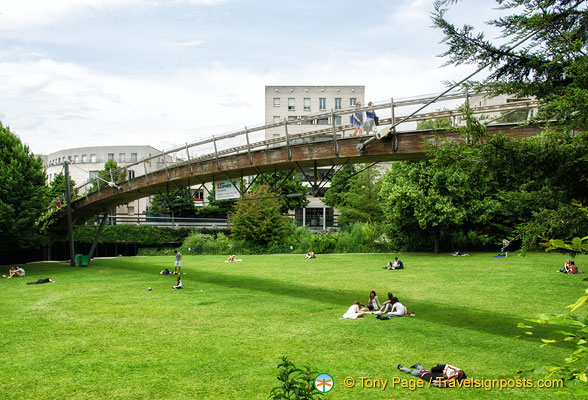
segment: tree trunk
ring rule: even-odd
[[[437,254],[440,252],[440,248],[439,250],[440,244],[440,232],[438,228],[435,228],[434,231],[434,253]]]

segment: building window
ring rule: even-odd
[[[303,107],[304,105],[304,111],[310,111],[311,109],[311,102],[310,98],[304,98]]]
[[[342,105],[341,100],[341,98],[337,98],[333,99],[335,100],[335,108],[336,110],[340,110],[342,108],[341,103]]]
[[[119,153],[119,162],[125,162],[125,153]]]
[[[114,153],[108,153],[108,161],[114,161]]]
[[[79,163],[79,155],[75,155],[74,158],[74,163]]]
[[[203,202],[204,200],[204,191],[202,190],[196,190],[193,195],[195,197],[193,197],[195,202]]]
[[[273,123],[277,123],[281,122],[281,117],[279,116],[273,116]]]
[[[128,179],[130,180],[135,178],[135,171],[129,169],[128,172]]]
[[[322,119],[318,119],[318,124],[321,125],[328,125],[328,118],[320,118]]]
[[[275,107],[279,107],[280,105],[280,98],[273,98],[273,106]]]
[[[326,110],[326,98],[319,98],[319,109],[322,110]]]
[[[137,153],[131,153],[130,156],[130,162],[137,162]]]
[[[336,117],[335,118],[335,124],[337,125],[341,125],[341,118],[342,117],[338,116]]]
[[[72,156],[68,156],[67,158],[69,163],[70,161],[70,164],[72,160]]]
[[[86,163],[87,161],[87,157],[84,153],[81,158],[82,162],[82,163]]]
[[[90,154],[90,162],[92,163],[96,163],[96,154]]]
[[[295,116],[288,116],[288,121],[295,121],[297,117]]]
[[[100,171],[89,171],[89,179],[92,180],[98,178],[98,172]]]
[[[288,111],[294,111],[295,109],[295,98],[288,98]]]
[[[356,104],[357,100],[356,98],[350,98],[350,106],[354,106]]]

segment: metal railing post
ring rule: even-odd
[[[213,134],[213,141],[215,153],[215,156],[217,164],[217,168],[220,172],[220,164],[217,147],[216,140],[216,138]]]
[[[335,120],[335,114],[333,109],[331,109],[332,129],[333,134],[334,150],[336,156],[340,155],[339,154],[339,149],[337,139],[336,129]]]
[[[247,144],[247,150],[248,152],[250,165],[254,164],[253,163],[251,151],[250,144],[249,136],[247,127],[245,125],[245,133]]]
[[[287,125],[287,117],[284,118],[284,122],[286,141],[287,152],[288,156],[288,160],[291,160],[291,151],[289,141],[289,137]]]
[[[190,168],[190,174],[193,175],[193,167],[191,161],[188,145],[187,141],[186,143],[186,147],[187,157]]]

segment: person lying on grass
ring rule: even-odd
[[[399,363],[397,367],[399,370],[421,378],[422,379],[432,383],[436,387],[447,387],[450,381],[461,381],[467,378],[465,372],[459,368],[449,364],[438,364],[429,370],[424,369],[418,362],[409,368],[404,367]]]
[[[316,258],[315,253],[311,250],[309,250],[309,251],[305,257],[305,259],[309,259]]]
[[[360,302],[356,300],[352,306],[350,306],[346,313],[343,316],[343,318],[350,319],[356,319],[362,317],[363,317],[364,313],[360,311],[359,303]]]
[[[165,269],[160,271],[160,274],[163,275],[167,275],[171,274],[171,271],[169,269],[165,268]]]
[[[41,284],[48,283],[55,283],[55,281],[53,279],[49,278],[45,278],[43,279],[38,279],[38,280],[34,282],[29,282],[25,284],[29,285]]]
[[[182,289],[182,284],[180,276],[178,276],[177,279],[177,283],[174,287],[173,285],[172,288],[173,290]]]

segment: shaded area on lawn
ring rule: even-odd
[[[513,338],[523,333],[521,329],[517,328],[517,324],[525,318],[530,318],[535,316],[514,317],[503,313],[442,304],[443,299],[436,303],[412,299],[403,295],[402,302],[411,311],[416,313],[416,318],[436,324],[450,326],[460,329],[468,329]],[[341,306],[341,314],[357,299],[365,297],[365,293],[356,291],[344,290],[334,290],[296,284],[272,279],[231,275],[220,273],[198,271],[196,281],[231,288],[237,288],[268,293],[280,296],[286,296]],[[535,329],[534,339],[541,337],[554,336],[554,332],[560,328],[553,326],[540,326]],[[522,334],[522,340],[534,340],[532,336]],[[556,343],[555,345],[561,347],[569,347],[569,343]]]

